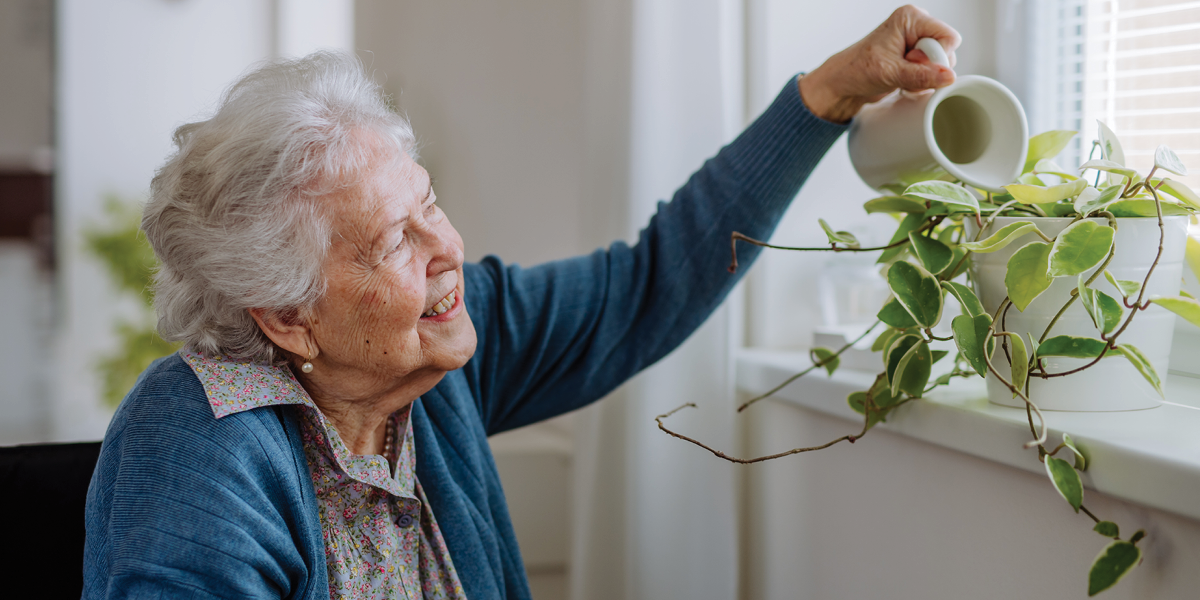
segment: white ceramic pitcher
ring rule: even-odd
[[[850,127],[848,145],[852,162],[860,177],[872,188],[879,189],[889,183],[912,183],[914,178],[940,167],[958,179],[978,189],[1000,193],[1021,174],[1027,155],[1028,126],[1024,110],[1015,95],[998,81],[982,76],[968,75],[941,89],[914,93],[899,91],[861,109]],[[947,56],[941,45],[933,38],[923,38],[915,45],[935,64],[950,67]]]

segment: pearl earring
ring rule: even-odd
[[[313,364],[311,362],[311,357],[302,364],[301,369],[303,373],[307,374],[312,372],[314,368]]]

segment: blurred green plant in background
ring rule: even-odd
[[[151,280],[157,261],[145,237],[139,229],[141,213],[138,203],[124,200],[110,195],[105,200],[105,222],[90,226],[84,230],[86,249],[105,265],[111,281],[117,289],[138,299],[141,314],[134,322],[123,318],[115,324],[119,345],[115,352],[97,363],[97,367],[103,378],[103,399],[109,405],[116,406],[133,386],[138,376],[154,360],[178,350],[179,344],[166,342],[156,332],[152,303]]]

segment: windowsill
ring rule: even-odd
[[[1164,383],[1168,403],[1151,410],[1107,413],[1045,412],[1049,428],[1048,445],[1056,445],[1066,431],[1089,459],[1089,468],[1081,476],[1086,487],[1111,496],[1200,520],[1200,504],[1196,498],[1200,487],[1200,408],[1194,407],[1200,395],[1200,379],[1171,374]],[[895,410],[878,428],[1042,475],[1045,469],[1037,459],[1035,450],[1026,450],[1021,446],[1031,439],[1025,411],[988,403],[983,378],[960,379],[929,394],[923,401],[911,402]],[[868,389],[877,374],[841,368],[831,378],[822,371],[810,373],[774,395],[778,400],[861,424],[862,417],[850,409],[845,400],[849,393]],[[737,389],[752,395],[763,393],[810,364],[806,352],[741,349],[737,355]]]

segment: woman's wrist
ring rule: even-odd
[[[834,123],[843,124],[851,120],[865,103],[862,99],[844,96],[837,93],[829,86],[822,71],[818,68],[812,72],[800,77],[798,81],[799,91],[803,102],[810,112],[820,118]]]

